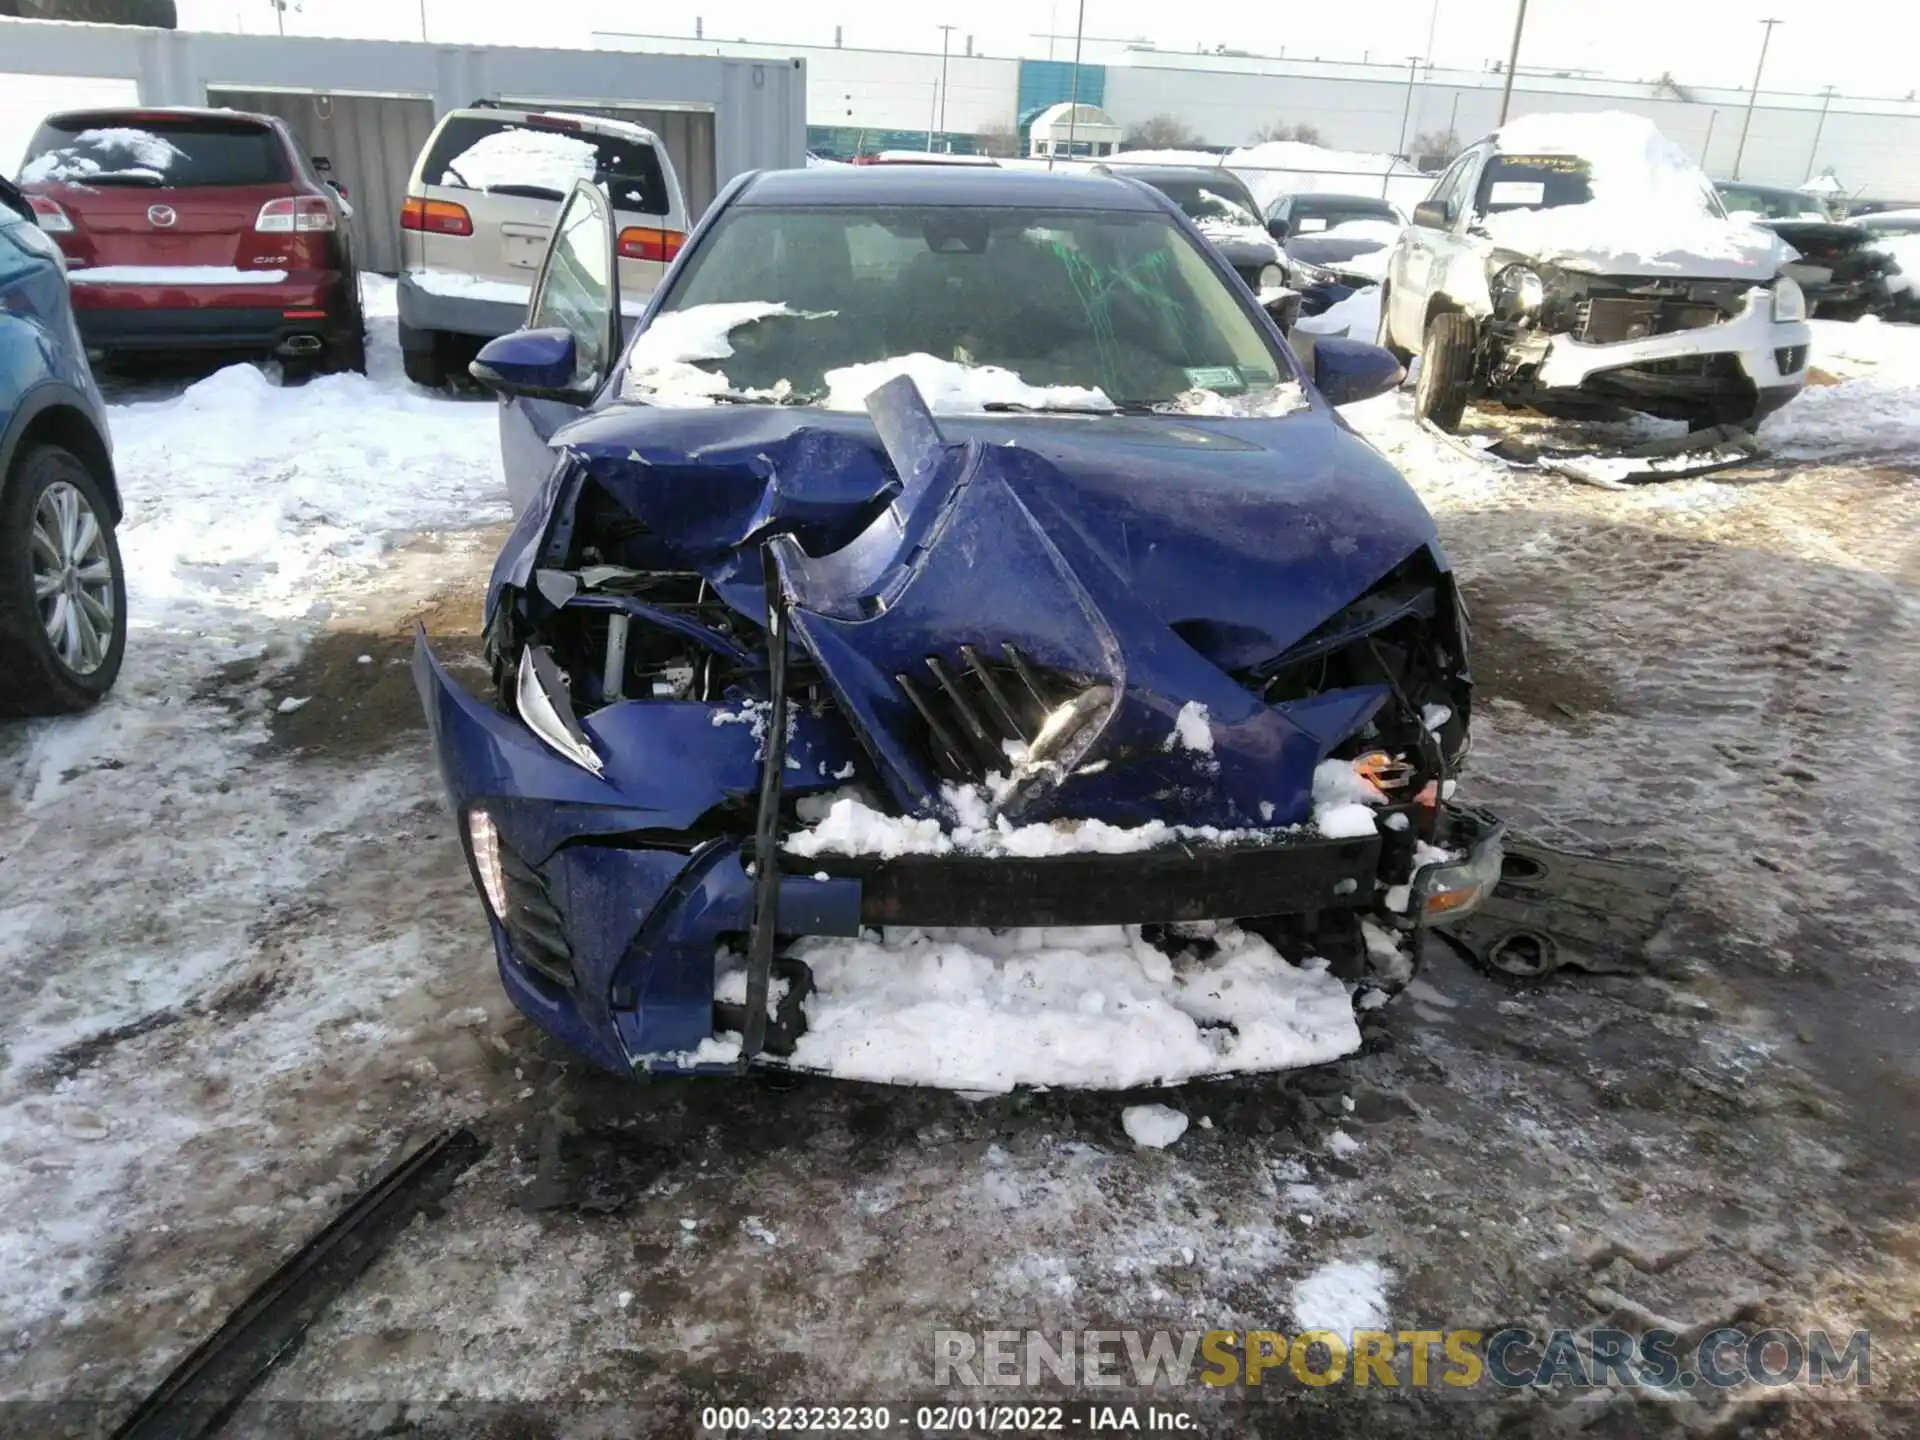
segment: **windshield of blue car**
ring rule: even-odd
[[[1275,392],[1299,393],[1291,373],[1249,309],[1196,244],[1162,211],[835,206],[814,208],[740,207],[727,214],[690,255],[658,315],[629,353],[628,393],[668,404],[702,388],[727,398],[825,404],[839,408],[854,383],[913,362],[923,389],[935,382],[979,408],[1121,408],[1175,404],[1217,414],[1214,400],[1276,413]]]

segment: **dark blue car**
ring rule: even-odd
[[[64,267],[57,246],[37,227],[31,205],[19,190],[0,178],[0,531],[0,714],[47,714],[83,709],[108,692],[119,670],[125,643],[126,589],[114,531],[121,513],[102,402],[74,322]]]
[[[419,643],[415,674],[511,997],[551,1033],[614,1071],[679,1070],[788,1054],[804,1028],[808,975],[789,943],[877,926],[1079,926],[1233,919],[1313,954],[1366,963],[1362,918],[1403,930],[1474,907],[1499,870],[1500,827],[1449,802],[1470,716],[1465,618],[1431,518],[1398,473],[1331,408],[1395,385],[1399,367],[1374,346],[1322,339],[1311,378],[1233,273],[1168,199],[1129,179],[988,169],[876,167],[752,174],[716,201],[624,345],[610,219],[597,189],[577,187],[558,223],[525,329],[490,343],[473,372],[502,396],[503,446],[520,517],[491,578],[485,628],[495,693],[472,696]],[[801,834],[850,794],[868,839]],[[1048,836],[1098,819],[1102,844],[1050,846]]]

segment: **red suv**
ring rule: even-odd
[[[364,369],[364,330],[344,196],[322,181],[278,118],[224,110],[170,108],[78,111],[51,115],[38,128],[19,178],[42,227],[65,253],[78,325],[89,349],[106,352],[220,350],[269,352],[304,365]]]

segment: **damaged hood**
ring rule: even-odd
[[[1610,207],[1591,204],[1497,213],[1479,221],[1478,232],[1499,253],[1578,271],[1607,276],[1716,280],[1749,280],[1757,285],[1770,284],[1797,252],[1777,234],[1760,226],[1703,215],[1663,219],[1632,211],[1623,216]]]
[[[1174,416],[939,417],[946,440],[1020,449],[1045,463],[1031,503],[1046,511],[1048,523],[1069,528],[1164,621],[1229,669],[1259,662],[1290,645],[1436,535],[1432,519],[1397,471],[1330,411],[1316,406],[1283,418],[1183,420]],[[719,582],[757,583],[757,562],[741,552],[768,534],[790,530],[809,553],[827,554],[856,536],[901,485],[868,416],[775,406],[669,409],[632,405],[596,411],[554,437],[579,455],[616,502],[659,535],[680,561]]]
[[[1005,811],[1024,821],[1068,815],[1232,828],[1297,823],[1308,816],[1314,766],[1388,699],[1388,687],[1370,683],[1271,706],[1251,678],[1412,559],[1439,570],[1433,520],[1392,466],[1319,402],[1281,418],[993,416],[933,418],[910,379],[901,376],[873,394],[869,417],[774,405],[681,411],[622,405],[591,414],[555,436],[584,464],[584,475],[640,527],[646,568],[694,570],[756,628],[766,622],[765,566],[776,565],[793,636],[809,653],[900,807],[923,815],[952,813],[953,725],[973,722],[954,676],[989,668],[1042,703],[1021,746],[983,735],[969,756],[975,783],[1012,771],[1018,794]],[[495,580],[525,586],[546,521],[535,522],[510,546]],[[1057,711],[1083,748],[1042,763],[1042,720]],[[563,517],[587,480],[561,481],[562,466],[539,509]],[[929,712],[951,703],[948,731]]]

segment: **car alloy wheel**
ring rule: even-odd
[[[49,643],[61,662],[76,676],[91,675],[104,663],[113,640],[115,596],[113,566],[104,530],[85,494],[69,482],[57,481],[42,492],[34,512],[30,551],[34,596]]]

